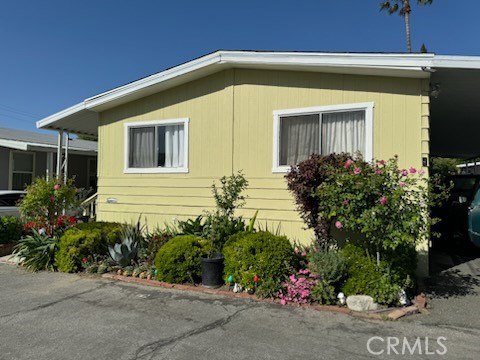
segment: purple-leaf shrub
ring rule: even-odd
[[[354,162],[349,154],[341,153],[343,154],[333,154],[325,156],[314,154],[308,159],[292,166],[290,171],[285,177],[287,181],[288,189],[292,192],[299,212],[301,217],[304,221],[308,228],[313,229],[317,241],[321,243],[326,243],[329,241],[330,221],[320,215],[321,208],[316,195],[317,188],[328,178],[332,175],[331,170],[343,165],[348,161]]]

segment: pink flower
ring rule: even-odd
[[[418,174],[420,175],[418,176],[422,176],[426,173],[425,172],[422,168],[421,170],[419,170]]]
[[[379,160],[379,162],[378,163],[383,166],[384,164],[385,166],[385,161],[383,160]]]
[[[399,184],[399,186],[403,188],[404,186],[405,188],[406,184],[404,181],[400,181]]]
[[[375,171],[375,175],[380,175],[381,174],[381,170],[380,169],[376,169]]]
[[[401,172],[401,173],[403,176],[407,176],[408,175],[408,171],[405,169],[404,168]]]
[[[387,198],[384,196],[382,196],[379,200],[379,201],[381,205],[385,205],[387,202]]]
[[[347,200],[346,198],[343,202],[343,206],[344,204],[345,206],[349,204],[348,198]]]
[[[282,298],[280,301],[281,306],[282,305],[286,305],[286,300]]]
[[[413,167],[410,167],[409,172],[412,174],[416,173],[417,170]]]
[[[335,227],[338,229],[342,229],[343,228],[343,224],[339,221],[336,221],[335,223]]]
[[[344,167],[345,168],[349,168],[354,162],[353,160],[349,159],[345,162]]]
[[[302,257],[305,257],[307,254],[304,250],[301,254]]]
[[[354,170],[354,174],[358,175],[359,174],[361,173],[361,169],[357,167],[355,167]]]
[[[59,190],[60,188],[60,184],[55,184],[54,186],[54,190]]]

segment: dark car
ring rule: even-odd
[[[479,202],[476,206],[480,206],[480,196],[477,194],[480,187],[480,175],[474,174],[460,174],[446,177],[447,184],[452,184],[452,188],[448,200],[440,207],[433,210],[432,216],[440,218],[441,222],[434,227],[434,231],[438,231],[442,235],[440,239],[433,239],[435,247],[448,248],[453,248],[463,243],[468,242],[469,238],[471,223],[470,216],[475,216],[475,211],[472,215],[471,208],[475,203],[474,199]],[[479,230],[480,232],[480,218],[479,221]],[[478,211],[480,217],[480,207]]]
[[[20,201],[25,196],[26,192],[22,191],[8,190],[0,190],[0,216],[12,216],[19,217],[20,215],[18,206]]]

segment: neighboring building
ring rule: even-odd
[[[287,190],[284,177],[289,165],[304,159],[313,152],[361,151],[367,160],[399,156],[400,166],[427,169],[430,153],[457,156],[470,154],[478,150],[474,144],[462,142],[451,128],[451,118],[468,122],[478,103],[461,94],[478,85],[480,62],[478,58],[438,56],[431,54],[352,54],[277,52],[219,51],[95,96],[38,122],[37,127],[99,136],[99,177],[97,219],[108,221],[129,221],[138,219],[139,213],[152,226],[179,219],[192,218],[214,207],[210,184],[222,176],[243,170],[249,182],[247,205],[242,214],[249,218],[258,210],[258,221],[271,227],[281,223],[282,231],[291,238],[306,241],[313,238],[296,212],[292,196]],[[425,242],[419,250],[426,255],[429,246]],[[427,264],[424,256],[420,267],[425,272]]]
[[[57,163],[57,146],[58,140],[56,136],[13,129],[0,128],[0,190],[22,190],[37,177],[50,177],[55,175]],[[97,142],[75,139],[69,141],[68,158],[68,177],[74,177],[76,186],[80,188],[91,188],[96,189],[97,175]]]

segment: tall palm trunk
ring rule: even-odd
[[[410,24],[409,13],[406,13],[405,16],[405,20],[406,36],[407,52],[410,53],[412,52],[411,47],[411,41],[410,28]]]
[[[403,0],[403,13],[405,22],[406,36],[407,52],[410,53],[412,52],[411,47],[411,43],[410,24],[410,20],[409,16],[411,11],[409,0]]]

